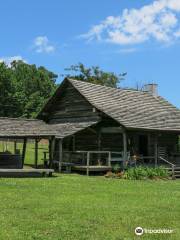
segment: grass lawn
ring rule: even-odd
[[[15,178],[17,179],[3,178],[0,179],[0,201],[1,205],[0,218],[0,239],[5,240],[28,240],[32,239],[53,240],[90,240],[112,240],[153,239],[180,240],[180,181],[135,181],[108,179],[101,177],[90,177],[75,175],[55,175],[58,177],[48,178]],[[166,228],[175,230],[173,234],[145,234],[141,237],[135,236],[134,229],[138,226],[149,228]]]

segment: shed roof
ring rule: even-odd
[[[48,126],[46,123],[41,120],[32,119],[14,118],[7,118],[1,117],[0,120],[0,137],[21,137],[30,136],[34,137],[39,136],[47,136],[52,135],[52,131]]]
[[[54,136],[58,138],[63,138],[70,135],[74,134],[74,133],[82,130],[96,123],[97,122],[87,122],[73,123],[51,124],[53,125],[47,124],[41,120],[32,119],[12,118],[0,118],[0,137],[45,137]]]
[[[127,128],[138,129],[158,130],[175,131],[180,131],[180,110],[171,104],[166,100],[162,97],[158,96],[157,97],[148,92],[126,89],[117,89],[113,88],[84,82],[71,79],[65,79],[68,81],[96,108],[108,115],[114,119]]]

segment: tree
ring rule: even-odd
[[[13,112],[12,100],[13,92],[13,86],[11,80],[11,72],[9,68],[4,64],[6,63],[0,63],[0,116],[6,117],[12,114],[10,113]]]
[[[71,78],[78,80],[79,80],[96,84],[103,85],[110,87],[112,87],[117,88],[122,80],[123,80],[127,73],[124,73],[117,75],[111,72],[106,72],[102,70],[97,66],[93,66],[89,68],[87,68],[81,63],[77,64],[79,65],[73,65],[68,68],[64,69],[69,72],[71,72],[67,74],[64,76]]]
[[[47,100],[54,92],[56,88],[56,81],[57,75],[49,71],[43,67],[36,67],[36,65],[30,65],[21,61],[15,61],[11,63],[11,67],[6,66],[4,63],[0,65],[0,82],[3,86],[4,92],[2,96],[6,102],[4,106],[2,99],[0,99],[0,104],[3,105],[3,111],[0,111],[0,116],[19,117],[35,117]]]

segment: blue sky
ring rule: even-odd
[[[164,0],[154,1],[146,0],[142,1],[120,0],[93,0],[89,1],[79,0],[50,0],[33,0],[29,1],[19,0],[15,1],[11,0],[1,0],[0,13],[1,30],[0,43],[0,60],[4,60],[8,62],[13,59],[22,59],[32,64],[42,65],[60,75],[64,72],[64,68],[76,63],[81,62],[88,66],[98,65],[104,70],[117,73],[127,72],[128,74],[122,86],[134,86],[154,82],[159,84],[159,93],[180,108],[180,67],[179,63],[180,53],[180,0]]]

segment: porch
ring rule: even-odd
[[[53,162],[54,166],[60,171],[79,171],[86,172],[87,176],[91,172],[106,172],[115,168],[124,169],[130,167],[140,166],[140,165],[152,167],[163,166],[167,168],[172,168],[180,165],[180,154],[179,135],[175,133],[165,133],[161,132],[159,133],[140,131],[128,131],[120,127],[100,127],[100,125],[96,125],[96,126],[82,130],[82,131],[74,134],[63,139],[55,139],[54,145]],[[48,159],[47,155],[45,159]]]
[[[180,165],[174,163],[164,158],[158,154],[158,156],[130,156],[130,152],[127,152],[126,158],[125,159],[127,160],[124,160],[124,153],[122,152],[99,151],[79,151],[69,152],[65,151],[63,154],[62,163],[61,161],[60,165],[58,161],[53,161],[53,163],[58,165],[57,166],[59,167],[59,171],[64,171],[68,172],[77,171],[86,172],[87,176],[91,172],[105,172],[110,171],[113,169],[117,169],[122,170],[126,169],[130,167],[136,167],[141,166],[154,167],[163,166],[163,167],[173,171],[175,167],[179,167]]]

